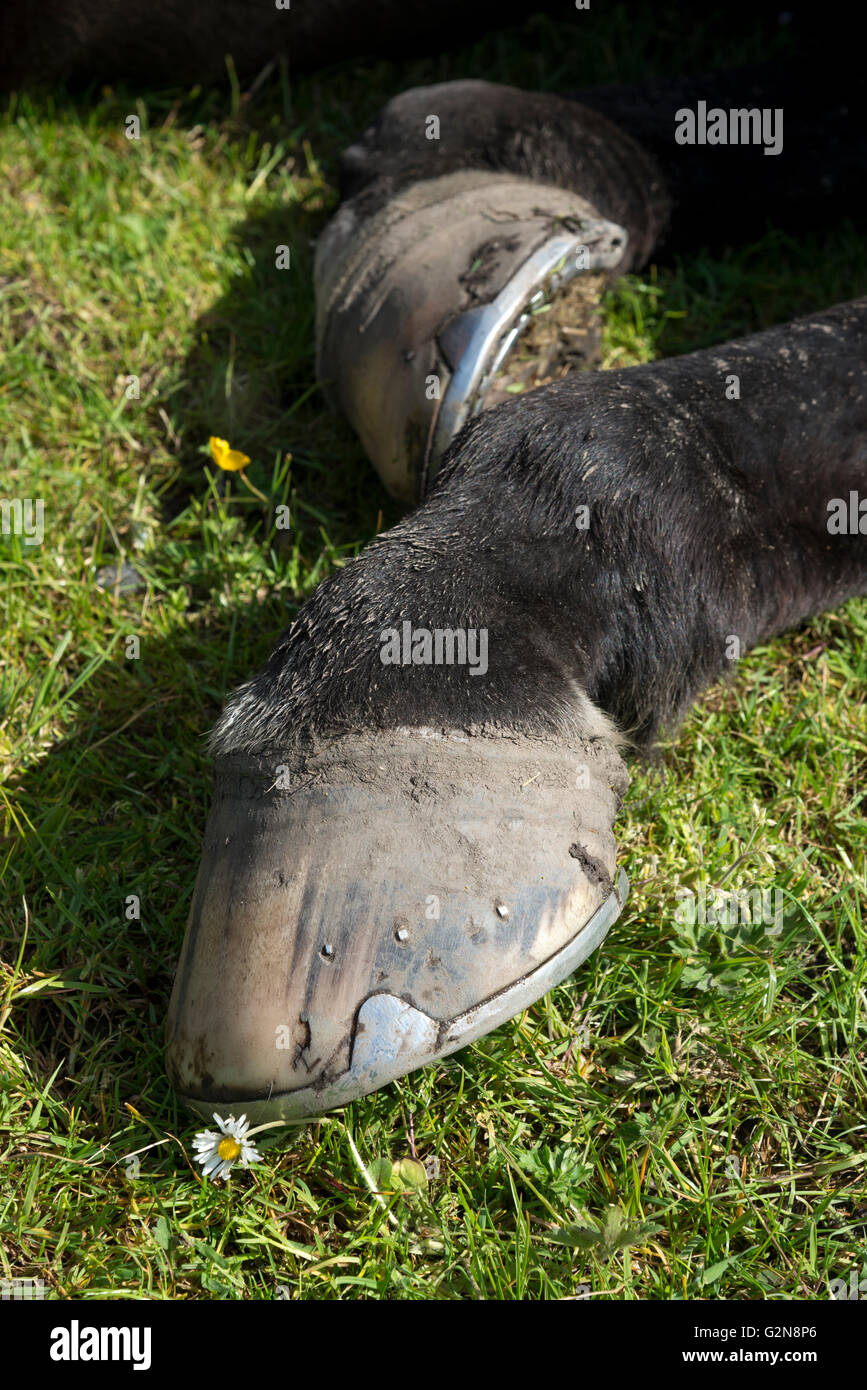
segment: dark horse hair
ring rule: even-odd
[[[302,608],[260,673],[233,697],[214,736],[219,751],[285,744],[306,730],[419,724],[593,733],[599,708],[642,746],[677,722],[695,695],[753,643],[867,588],[867,514],[861,530],[831,531],[835,505],[867,478],[867,301],[862,299],[722,347],[619,371],[573,375],[481,415],[456,438],[427,502],[322,584]],[[409,619],[415,627],[487,630],[488,671],[476,680],[466,666],[382,665],[381,633]]]

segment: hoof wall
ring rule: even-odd
[[[214,801],[168,1020],[167,1068],[175,1089],[201,1114],[246,1112],[252,1120],[311,1117],[369,1093],[405,1073],[446,1056],[497,1027],[564,979],[599,945],[625,901],[626,878],[616,870],[612,825],[628,780],[620,757],[610,743],[460,735],[411,730],[345,736],[311,753],[269,757],[229,756],[218,764]]]
[[[348,418],[388,490],[401,501],[415,503],[427,489],[450,442],[469,419],[483,409],[496,377],[535,313],[575,277],[585,272],[609,272],[624,260],[628,238],[624,229],[604,218],[579,194],[509,175],[466,171],[414,183],[370,218],[360,221],[351,202],[343,205],[320,238],[316,253],[317,375],[331,404]]]

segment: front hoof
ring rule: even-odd
[[[417,729],[347,735],[286,757],[229,755],[218,762],[214,801],[168,1020],[167,1068],[174,1087],[199,1113],[228,1115],[242,1108],[253,1121],[310,1117],[351,1101],[488,1033],[560,982],[598,946],[623,905],[627,880],[616,868],[613,823],[628,780],[617,750],[605,740],[564,741],[516,735],[474,736]]]

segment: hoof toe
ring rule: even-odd
[[[167,1067],[176,1090],[201,1113],[233,1113],[240,1104],[251,1118],[304,1118],[347,1103],[488,1033],[565,978],[598,945],[622,907],[627,881],[616,869],[613,823],[627,781],[615,748],[602,740],[571,744],[527,737],[481,737],[413,730],[344,736],[309,753],[274,757],[228,756],[218,763],[214,802],[168,1020]]]

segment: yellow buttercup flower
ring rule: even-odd
[[[212,458],[218,467],[226,471],[239,471],[246,467],[251,461],[249,457],[241,452],[232,448],[226,440],[212,436],[209,441],[209,445]]]

